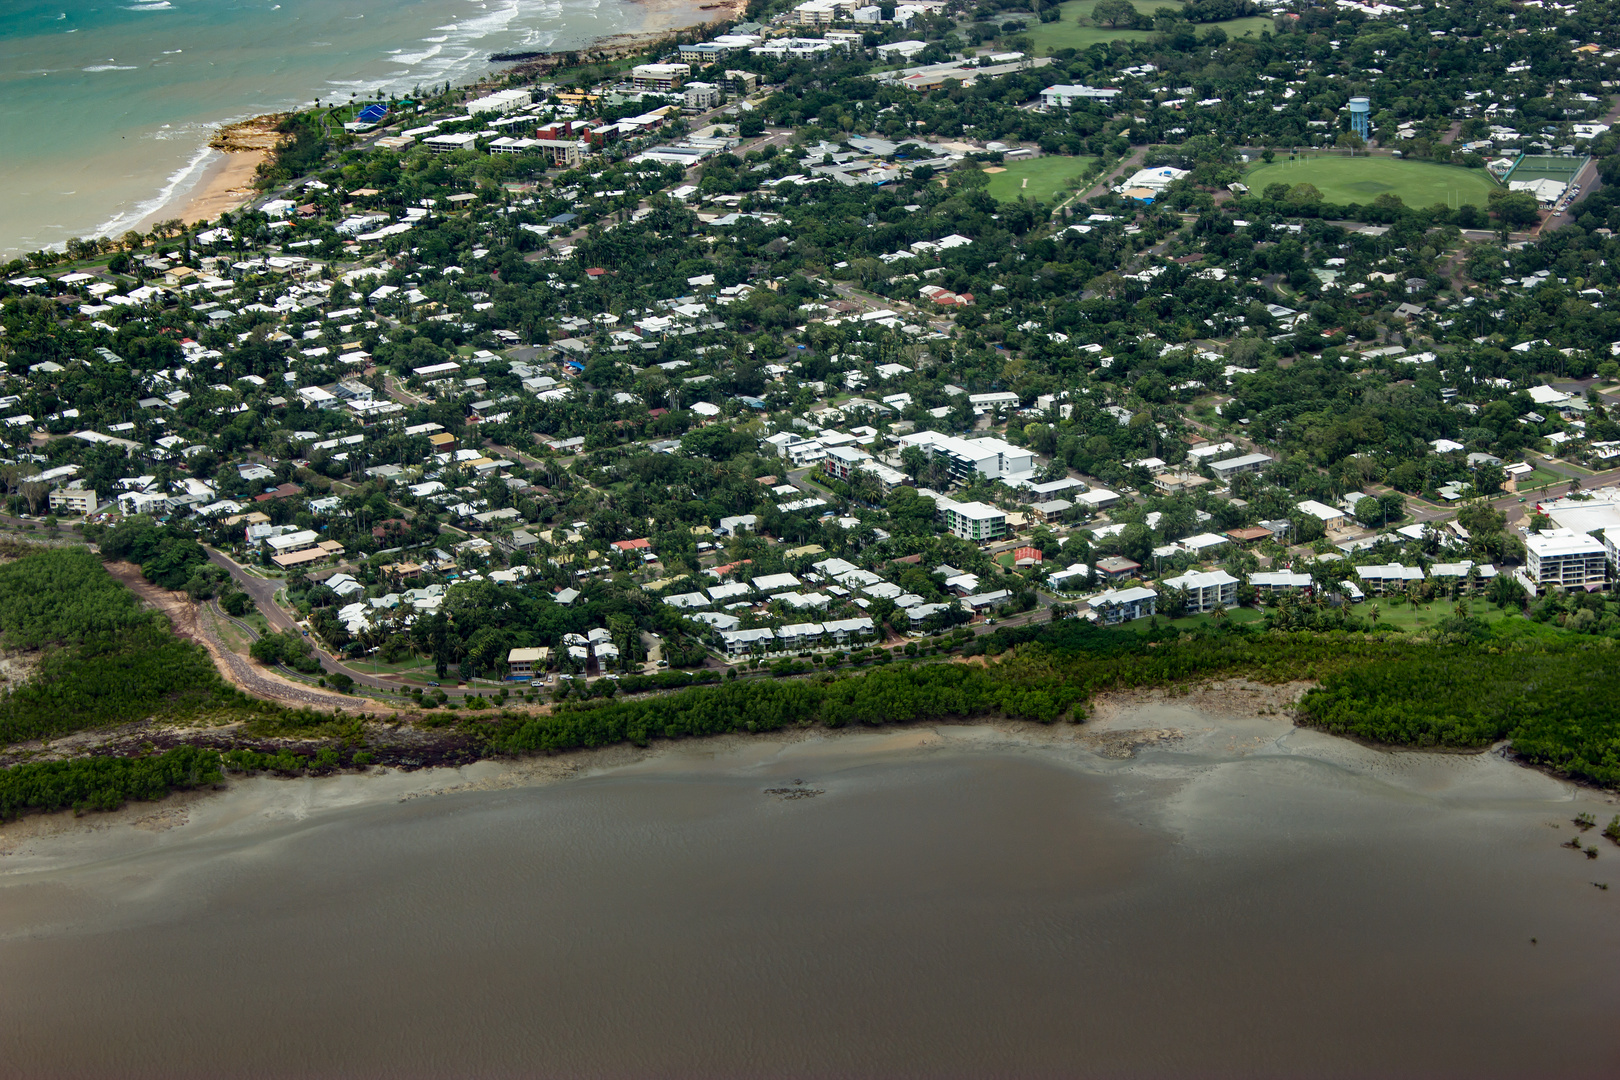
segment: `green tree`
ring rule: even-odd
[[[1473,485],[1476,493],[1488,497],[1500,494],[1506,481],[1506,474],[1501,466],[1487,463],[1480,466],[1475,472]]]
[[[1096,0],[1091,13],[1091,18],[1093,22],[1115,28],[1122,24],[1130,25],[1135,22],[1137,15],[1136,7],[1129,0]]]
[[[1302,182],[1291,187],[1288,193],[1287,202],[1295,206],[1303,206],[1320,204],[1324,198],[1319,189],[1312,184]]]
[[[1487,599],[1501,608],[1517,607],[1522,606],[1527,595],[1510,574],[1500,571],[1492,580],[1486,592]]]
[[[1528,192],[1497,189],[1488,194],[1488,204],[1491,214],[1507,229],[1522,229],[1534,224],[1539,220],[1539,207],[1535,197]]]

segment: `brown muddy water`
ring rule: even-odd
[[[1620,1075],[1620,850],[1588,832],[1599,859],[1561,848],[1577,812],[1616,813],[1602,798],[1490,756],[1383,754],[1265,719],[1213,715],[1156,704],[1113,716],[1112,727],[1167,729],[1183,735],[1122,760],[1092,754],[1080,730],[968,727],[690,744],[549,785],[488,764],[467,773],[239,783],[225,793],[75,828],[10,825],[0,843],[0,1075],[33,1077],[866,1076],[1290,1077],[1612,1077]]]

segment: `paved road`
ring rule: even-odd
[[[1571,185],[1580,185],[1581,191],[1566,209],[1560,213],[1551,215],[1538,227],[1537,232],[1550,225],[1555,228],[1573,222],[1580,202],[1603,186],[1597,167],[1597,159],[1593,156],[1572,179]],[[1614,128],[1620,122],[1620,96],[1600,122]]]
[[[276,603],[275,596],[282,586],[280,580],[264,578],[251,573],[226,555],[212,548],[205,547],[211,562],[227,571],[239,587],[248,594],[271,627],[278,632],[290,630],[301,635],[304,631],[294,618]],[[392,694],[407,684],[402,680],[384,677],[350,666],[323,648],[317,638],[312,636],[308,639],[327,673],[340,673],[348,676],[358,685]],[[462,698],[478,692],[472,689],[447,686],[442,688],[450,698]]]
[[[1532,490],[1498,496],[1490,500],[1492,506],[1505,514],[1508,525],[1513,524],[1539,500],[1564,496],[1565,483],[1550,487],[1545,497]],[[1620,468],[1594,474],[1582,473],[1562,462],[1541,460],[1535,463],[1538,468],[1555,473],[1569,480],[1578,480],[1582,489],[1589,490],[1620,485]],[[1458,508],[1413,499],[1413,522],[1431,522],[1454,517]]]
[[[288,678],[279,680],[266,677],[262,670],[236,652],[217,634],[214,624],[199,611],[197,630],[213,646],[231,672],[231,681],[247,692],[280,703],[327,709],[334,708],[353,709],[361,706],[366,699],[325,692],[302,685],[293,680],[291,671],[286,672]],[[212,615],[239,628],[252,640],[259,635],[251,626],[224,613],[212,600],[208,608]]]
[[[1132,152],[1117,165],[1105,171],[1104,176],[1085,192],[1072,197],[1059,205],[1058,210],[1076,201],[1083,202],[1108,191],[1111,184],[1132,174],[1140,168],[1149,148],[1145,146]]]

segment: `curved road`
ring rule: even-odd
[[[250,573],[238,563],[215,549],[205,545],[204,549],[213,564],[227,571],[238,586],[247,593],[273,629],[303,634],[303,630],[290,615],[275,602],[275,595],[281,588],[281,582]],[[382,677],[348,666],[323,648],[315,637],[311,636],[309,640],[326,672],[348,675],[356,684],[393,694],[406,685],[401,681]],[[476,691],[446,686],[442,688],[448,697],[463,698]]]
[[[369,699],[349,697],[304,686],[290,679],[276,680],[267,678],[255,664],[235,651],[215,633],[214,628],[203,619],[198,618],[198,633],[208,639],[231,672],[231,681],[248,693],[277,702],[321,708],[355,708]],[[209,609],[217,618],[224,619],[253,637],[258,635],[251,627],[221,611],[216,602],[210,602]]]

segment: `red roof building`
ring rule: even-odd
[[[256,502],[264,502],[296,496],[302,494],[302,487],[287,482],[254,497]]]

